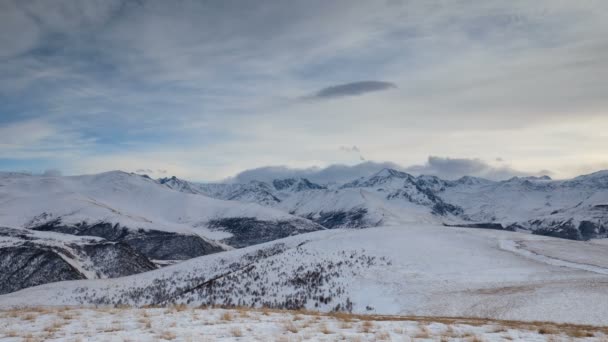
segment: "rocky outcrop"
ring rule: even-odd
[[[232,236],[221,241],[227,244],[237,248],[263,243],[290,236],[305,233],[324,229],[324,228],[311,222],[304,220],[282,221],[262,221],[249,217],[241,218],[229,218],[212,220],[208,222],[208,227],[213,230],[218,230],[230,233]]]
[[[556,237],[574,240],[588,240],[594,238],[604,238],[608,233],[608,227],[602,223],[584,220],[579,222],[569,219],[570,220],[560,221],[536,220],[530,222],[533,234]]]
[[[337,211],[321,212],[318,217],[311,216],[308,218],[327,228],[333,229],[334,228],[363,228],[375,225],[367,220],[367,211],[364,207],[349,211]]]
[[[12,292],[26,287],[35,286],[52,282],[67,280],[110,278],[125,276],[153,270],[158,267],[148,259],[125,243],[110,242],[99,238],[77,237],[64,236],[56,233],[44,233],[21,229],[2,228],[0,230],[0,293]]]
[[[135,230],[123,227],[117,224],[103,223],[89,224],[85,222],[73,225],[68,225],[62,224],[61,220],[58,219],[47,223],[33,227],[30,229],[41,231],[48,231],[81,236],[94,236],[101,237],[109,241],[126,243],[138,252],[150,259],[169,260],[186,260],[195,257],[224,251],[225,248],[213,242],[192,234],[185,234],[155,230],[145,230],[141,229]]]
[[[21,246],[0,248],[0,294],[8,293],[28,287],[40,285],[52,282],[68,280],[87,279],[84,275],[78,271],[55,252],[47,248],[44,248],[33,245],[23,245]]]

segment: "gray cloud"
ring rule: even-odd
[[[405,170],[414,174],[434,175],[444,179],[456,179],[465,176],[473,176],[496,180],[505,180],[513,177],[532,176],[549,175],[552,173],[547,170],[536,172],[525,172],[514,169],[508,166],[503,166],[495,167],[480,159],[454,158],[430,156],[424,165],[416,165],[408,167]]]
[[[379,81],[362,81],[356,82],[336,85],[324,88],[319,91],[311,98],[322,99],[350,96],[357,96],[372,92],[382,91],[398,87],[394,83]]]
[[[402,170],[403,168],[395,163],[387,162],[379,163],[370,161],[351,166],[336,164],[323,168],[316,167],[306,168],[291,168],[284,166],[269,166],[252,169],[241,172],[228,181],[239,183],[245,183],[252,180],[271,181],[274,179],[293,178],[306,178],[314,182],[324,183],[343,182],[349,181],[360,177],[367,176],[384,168],[393,168]]]
[[[466,176],[474,176],[494,180],[504,180],[514,177],[552,175],[552,171],[544,170],[537,172],[526,172],[517,170],[507,166],[495,167],[480,159],[453,158],[430,156],[425,164],[406,167],[390,162],[375,162],[369,161],[350,166],[337,164],[322,168],[317,167],[305,168],[291,168],[284,166],[268,166],[242,171],[227,182],[244,183],[254,180],[269,182],[275,179],[292,178],[302,177],[318,183],[340,183],[367,176],[379,171],[384,168],[389,168],[410,173],[416,175],[434,175],[447,180],[451,180]]]

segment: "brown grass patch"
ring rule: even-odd
[[[372,321],[364,321],[361,323],[360,330],[358,331],[365,333],[370,333],[374,327],[374,325]]]
[[[419,332],[413,336],[414,338],[427,339],[431,337],[431,333],[429,329],[426,325],[420,324],[419,325]]]
[[[284,322],[283,326],[285,330],[285,331],[293,333],[297,333],[298,331],[298,329],[296,325],[291,321],[287,321],[285,322]]]
[[[226,321],[231,321],[233,320],[233,316],[230,311],[225,311],[221,314],[220,318],[221,320]]]
[[[27,313],[21,317],[23,321],[24,320],[29,321],[35,320],[38,316],[38,314],[37,313],[29,312],[31,313]]]
[[[351,329],[352,327],[352,323],[348,321],[344,321],[340,322],[340,325],[339,325],[341,329]]]
[[[334,332],[332,331],[331,331],[327,325],[327,324],[324,323],[320,325],[319,330],[321,333],[326,334],[331,334]]]
[[[164,331],[160,336],[161,339],[169,340],[173,340],[177,337],[176,334],[170,331]]]
[[[376,340],[381,341],[390,340],[391,338],[389,333],[387,332],[377,332],[374,337],[375,339]]]
[[[238,327],[234,327],[230,329],[230,333],[235,337],[242,337],[243,335],[243,334],[242,330]]]

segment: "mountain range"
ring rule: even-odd
[[[318,184],[303,178],[276,179],[270,182],[252,181],[245,183],[196,183],[173,177],[155,180],[146,176],[118,171],[82,176],[36,176],[18,173],[0,173],[0,294],[50,282],[69,280],[113,278],[145,272],[186,260],[277,240],[300,234],[344,228],[365,228],[383,226],[437,225],[515,231],[578,240],[606,237],[608,226],[608,170],[567,180],[552,180],[548,177],[527,177],[498,181],[467,177],[456,180],[445,180],[432,176],[416,176],[392,169],[382,169],[368,176],[342,183]]]
[[[606,237],[608,226],[608,171],[602,171],[568,180],[552,180],[549,176],[535,177],[515,177],[501,182],[466,176],[456,180],[444,180],[434,176],[415,176],[392,169],[382,169],[374,174],[341,184],[315,184],[303,178],[275,180],[271,182],[252,181],[244,184],[204,184],[190,182],[173,177],[160,179],[159,183],[176,190],[221,199],[255,203],[305,218],[315,222],[326,228],[359,228],[419,222],[478,228],[488,228],[526,232],[577,240]]]

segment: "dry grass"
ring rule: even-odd
[[[431,333],[429,329],[426,325],[420,324],[419,325],[419,332],[417,333],[413,336],[414,338],[427,339],[431,337]]]
[[[550,335],[559,334],[559,331],[554,328],[555,327],[549,326],[543,326],[538,329],[538,332],[539,334],[548,335],[546,334]]]
[[[283,324],[285,331],[293,333],[298,333],[299,330],[297,326],[291,321],[285,321]]]
[[[373,322],[371,321],[363,321],[360,326],[360,330],[358,331],[365,333],[369,333],[373,330],[374,326]]]
[[[169,340],[173,340],[177,338],[176,334],[170,331],[164,331],[159,337],[162,339]]]
[[[182,312],[188,310],[188,306],[184,304],[178,304],[180,305],[175,305],[174,307],[175,311],[180,312]]]
[[[314,326],[314,331],[320,331],[326,334],[332,334],[325,321],[329,318],[336,320],[336,328],[345,329],[351,329],[354,325],[360,333],[376,333],[373,337],[377,340],[383,334],[375,329],[374,322],[392,321],[419,322],[419,331],[414,333],[416,337],[426,336],[428,332],[426,326],[430,323],[441,323],[446,325],[446,329],[439,336],[433,335],[437,339],[458,338],[469,341],[480,341],[481,338],[470,333],[458,334],[454,332],[453,325],[467,325],[481,327],[489,333],[500,333],[500,338],[507,339],[511,336],[505,333],[510,329],[543,334],[548,339],[561,339],[595,337],[599,340],[604,336],[608,335],[608,327],[601,327],[588,325],[566,324],[561,324],[549,322],[530,322],[507,320],[494,320],[479,318],[453,317],[386,316],[380,315],[359,315],[340,312],[322,313],[304,310],[297,310],[293,311],[264,308],[260,309],[238,308],[231,308],[232,310],[220,312],[220,317],[222,321],[228,322],[240,318],[256,317],[256,313],[266,316],[278,315],[291,317],[292,322],[283,323],[285,331],[296,333],[300,336],[304,329]],[[41,340],[45,338],[58,338],[53,335],[71,321],[77,320],[80,312],[71,307],[35,307],[0,311],[0,317],[20,319],[26,321],[32,321],[39,320],[42,314],[54,314],[58,318],[51,325],[46,327],[41,337],[21,337],[27,340]],[[138,322],[148,329],[152,329],[151,315],[162,314],[162,311],[154,313],[141,310]],[[102,307],[94,310],[103,314],[110,313],[121,317],[126,314],[125,307]],[[177,305],[172,307],[163,307],[169,313],[173,313],[188,310],[199,310],[182,305]],[[405,330],[394,327],[395,334],[402,335]],[[124,330],[115,324],[110,330],[115,331]],[[157,306],[149,306],[150,309],[161,308]],[[198,321],[198,317],[193,314],[193,319]],[[339,338],[337,334],[332,337]],[[295,321],[300,322],[296,326]]]
[[[486,341],[482,338],[478,336],[473,336],[469,338],[468,341],[473,342],[484,342]]]
[[[44,331],[50,333],[54,333],[62,328],[65,324],[65,322],[61,321],[55,321],[49,326],[45,328],[44,327]]]
[[[339,327],[342,329],[351,329],[353,325],[351,325],[353,324],[347,321],[341,321]]]
[[[21,318],[27,321],[31,321],[35,320],[38,316],[38,315],[39,314],[32,312],[24,314]]]
[[[572,330],[568,332],[568,335],[571,337],[579,338],[590,337],[594,337],[595,335],[596,334],[592,332],[587,330],[579,329],[581,330]]]
[[[242,337],[243,335],[243,334],[242,330],[238,327],[234,327],[230,329],[230,331],[231,335],[235,337]]]
[[[391,340],[390,334],[387,332],[377,332],[374,337],[374,339],[378,341],[382,341]]]
[[[327,325],[327,324],[324,323],[320,325],[319,330],[322,333],[328,335],[326,334],[331,334],[334,332],[332,331],[331,331]]]
[[[229,311],[225,311],[221,314],[220,319],[223,321],[231,321],[233,320],[233,316],[231,312]]]
[[[240,307],[235,309],[241,318],[247,318],[251,317],[250,312],[251,311],[246,308]]]

